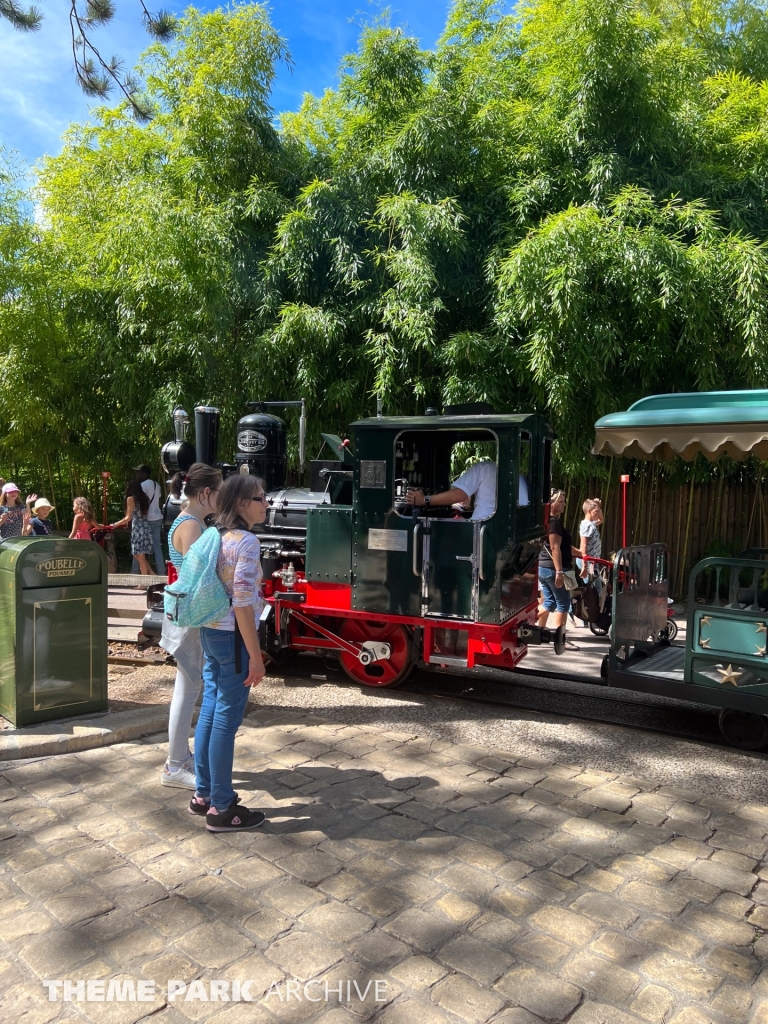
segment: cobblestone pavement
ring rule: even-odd
[[[165,1024],[210,1020],[220,1024],[313,1021],[341,1024],[372,1020],[386,1024],[532,1024],[568,1021],[574,1024],[768,1024],[768,870],[766,864],[768,805],[738,802],[580,766],[325,720],[304,713],[257,709],[240,731],[236,752],[236,785],[246,801],[266,808],[270,822],[262,831],[236,836],[212,836],[186,811],[187,793],[160,788],[157,775],[165,754],[158,738],[9,766],[0,773],[0,983],[2,1024],[46,1024],[53,1020],[127,1024],[147,1018]],[[48,1001],[42,980],[68,980],[75,999]],[[146,1001],[115,1001],[141,980],[156,982]],[[80,981],[91,981],[91,1000],[77,1000]]]

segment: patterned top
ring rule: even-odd
[[[5,514],[7,517],[0,528],[0,537],[4,538],[21,536],[23,528],[23,518],[27,508],[23,505],[11,507],[0,506],[0,515]]]
[[[260,559],[260,542],[256,536],[244,530],[237,529],[228,531],[221,536],[221,547],[217,565],[217,573],[232,601],[232,605],[226,617],[214,624],[210,624],[210,628],[234,632],[235,628],[234,608],[252,606],[257,625],[264,605],[263,597],[261,592],[262,570]]]
[[[580,525],[580,537],[587,537],[587,556],[598,559],[601,555],[601,539],[598,527],[588,519],[584,519]]]

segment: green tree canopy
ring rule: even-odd
[[[430,404],[487,399],[500,410],[535,409],[550,415],[560,436],[560,462],[575,472],[585,467],[594,419],[651,391],[765,385],[768,372],[768,20],[765,3],[713,0],[534,0],[511,11],[489,0],[457,0],[433,51],[384,22],[366,27],[335,88],[278,118],[269,103],[276,63],[289,59],[262,6],[243,3],[207,14],[188,9],[172,42],[153,44],[139,68],[153,117],[143,125],[131,117],[128,104],[100,109],[95,125],[71,128],[61,155],[42,166],[36,198],[39,223],[0,221],[3,237],[23,239],[11,262],[27,276],[0,302],[0,340],[8,369],[0,379],[0,419],[31,439],[40,426],[40,403],[55,395],[59,445],[67,429],[76,436],[82,461],[101,449],[125,464],[169,436],[171,407],[208,401],[221,405],[232,423],[248,398],[307,397],[315,430],[341,428],[383,398],[387,411],[413,413]],[[25,365],[23,338],[33,336],[41,352],[39,367]]]

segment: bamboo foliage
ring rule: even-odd
[[[338,86],[281,116],[270,105],[276,66],[290,58],[263,5],[243,3],[205,13],[189,8],[173,41],[152,45],[136,68],[152,118],[137,124],[127,104],[99,108],[91,124],[70,127],[60,155],[44,162],[31,196],[11,159],[0,165],[0,471],[14,465],[29,487],[47,481],[62,505],[77,491],[99,501],[100,470],[112,471],[114,501],[133,463],[156,463],[174,405],[217,404],[223,411],[222,437],[229,437],[246,399],[305,397],[311,412],[310,446],[320,449],[320,430],[345,431],[348,422],[373,411],[380,396],[388,413],[413,414],[448,402],[488,400],[500,411],[534,410],[546,414],[558,433],[557,463],[575,502],[593,492],[617,502],[618,480],[613,466],[590,458],[594,419],[651,392],[761,386],[768,384],[768,89],[768,24],[763,3],[746,0],[528,0],[509,12],[491,0],[454,0],[443,36],[431,51],[384,19],[363,29],[356,49],[343,63]],[[735,544],[731,511],[687,512],[679,481],[654,470],[637,478],[643,495],[630,528],[639,540],[666,516],[672,549],[689,562],[701,533]],[[766,522],[762,497],[753,496],[740,535]],[[720,481],[723,503],[734,498],[741,471],[730,467]]]

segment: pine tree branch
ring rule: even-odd
[[[88,35],[87,29],[109,22],[113,18],[115,10],[112,0],[85,0],[85,12],[78,11],[77,0],[71,0],[69,16],[75,72],[79,83],[86,95],[105,98],[115,84],[129,104],[137,120],[146,121],[152,116],[149,106],[142,101],[140,85],[130,74],[124,74],[122,63],[116,56],[106,61]]]
[[[38,8],[31,6],[25,10],[14,0],[0,0],[0,17],[8,20],[15,29],[23,31],[34,31],[40,28],[42,20],[42,15]]]

